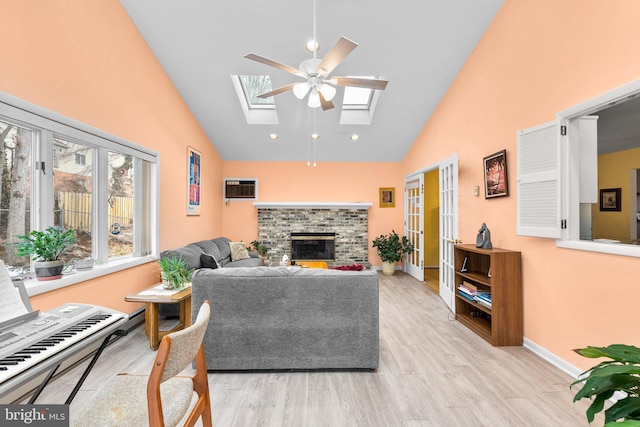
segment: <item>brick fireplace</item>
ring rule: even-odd
[[[264,202],[255,202],[258,212],[258,240],[269,248],[268,257],[271,263],[277,263],[285,253],[291,258],[291,234],[303,232],[312,233],[335,233],[335,264],[347,264],[368,262],[368,213],[371,203],[313,203],[301,202],[297,203],[285,202],[274,203]]]

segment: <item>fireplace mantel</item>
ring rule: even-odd
[[[368,210],[372,205],[372,203],[358,202],[253,202],[254,206],[259,209],[357,209]]]

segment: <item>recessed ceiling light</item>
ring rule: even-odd
[[[308,51],[312,53],[318,51],[319,49],[319,44],[317,41],[313,40],[309,40],[306,44],[305,46]]]
[[[351,141],[357,141],[359,138],[360,137],[356,134],[352,134],[350,137]]]
[[[269,139],[273,141],[277,140],[278,139],[278,135],[274,133],[270,133],[272,134],[269,134]]]
[[[311,139],[315,140],[319,139],[319,134],[315,133],[311,134]]]

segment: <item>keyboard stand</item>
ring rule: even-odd
[[[80,378],[74,387],[71,393],[65,402],[66,405],[70,404],[83,384],[90,372],[93,368],[101,354],[108,345],[113,336],[120,337],[126,336],[128,334],[128,330],[122,329],[114,331],[107,335],[98,349],[93,356],[91,361],[84,371]],[[62,362],[53,366],[46,377],[35,391],[29,400],[27,404],[34,404],[36,399],[37,399],[48,384],[62,363]]]

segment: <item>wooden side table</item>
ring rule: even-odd
[[[157,350],[161,339],[165,335],[187,327],[191,325],[191,288],[190,284],[182,290],[177,293],[170,295],[162,295],[160,290],[157,295],[153,292],[162,284],[157,284],[137,294],[126,295],[125,301],[130,302],[141,302],[145,303],[145,332],[149,339],[151,348]],[[159,330],[159,304],[179,304],[180,308],[179,323],[170,330]]]

